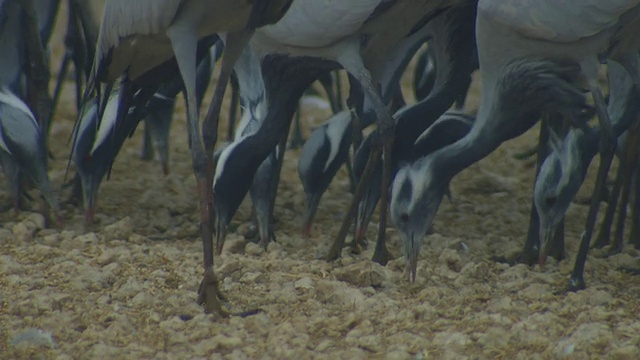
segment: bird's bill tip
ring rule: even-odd
[[[219,255],[223,252],[224,243],[226,239],[226,228],[223,226],[217,229],[216,234],[216,254]]]
[[[302,227],[301,234],[303,238],[309,238],[310,236],[312,225],[312,221],[305,221]]]
[[[539,253],[538,260],[538,265],[541,266],[545,263],[548,256],[550,243],[552,237],[555,232],[555,226],[548,227],[543,227],[540,232],[541,234]]]
[[[362,241],[365,237],[367,229],[367,228],[362,221],[356,228],[355,237],[354,241],[356,242],[354,243],[361,243]]]
[[[407,280],[411,283],[415,283],[417,272],[418,253],[412,253],[408,255],[408,260],[407,264],[406,269]]]
[[[90,207],[85,208],[84,217],[86,227],[87,226],[93,224],[93,223],[95,219],[95,208],[92,206]]]

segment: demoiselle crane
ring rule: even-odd
[[[402,0],[394,2],[375,0],[361,0],[347,4],[337,0],[321,3],[310,0],[296,0],[287,13],[278,23],[258,30],[251,42],[251,46],[261,58],[269,54],[281,54],[293,57],[301,57],[314,58],[338,63],[360,83],[376,114],[379,121],[380,133],[384,135],[386,151],[390,154],[392,137],[388,136],[393,126],[393,122],[375,86],[377,82],[368,69],[380,69],[387,63],[389,56],[389,48],[405,37],[436,13],[452,3],[448,1],[423,0],[419,1]],[[225,211],[216,211],[216,213],[225,213],[232,209],[231,216],[237,207],[227,204],[220,205],[217,199],[213,206],[224,207]],[[249,189],[242,186],[236,186],[234,191],[239,191],[234,197],[241,200]],[[234,175],[221,175],[220,171],[228,167],[221,167],[219,161],[216,171],[216,179]],[[344,237],[349,224],[348,219],[341,228],[339,236]],[[218,233],[223,234],[224,230],[219,227],[226,223],[218,217]],[[273,149],[279,140],[273,137],[268,145]],[[228,182],[238,185],[244,183],[239,178]],[[241,148],[231,146],[224,151],[231,152]],[[269,153],[259,154],[262,161]],[[227,173],[239,175],[234,169]],[[355,202],[349,212],[355,212]],[[255,169],[247,173],[254,175]],[[220,159],[225,159],[224,152]]]
[[[585,130],[577,128],[570,129],[563,142],[553,136],[551,140],[552,150],[541,166],[539,175],[534,188],[534,202],[539,216],[541,241],[540,248],[542,260],[547,254],[555,229],[564,217],[571,203],[585,179],[588,168],[592,160],[598,154],[601,132],[598,127]],[[624,68],[612,61],[608,66],[610,97],[608,108],[615,136],[620,136],[632,123],[640,109],[637,100],[640,95],[635,89],[631,79]]]
[[[414,161],[414,143],[420,134],[433,124],[455,101],[463,93],[467,91],[468,80],[472,72],[477,69],[477,63],[474,36],[475,3],[469,3],[448,10],[428,23],[425,30],[431,37],[431,48],[440,66],[437,71],[434,87],[430,95],[419,102],[398,111],[394,116],[396,120],[394,151],[392,162],[393,174],[397,171],[399,164]],[[367,188],[358,208],[354,241],[356,245],[362,241],[376,205],[381,195],[380,180],[372,182]],[[361,175],[366,161],[370,154],[369,140],[356,152],[354,163],[354,172],[357,178]],[[387,254],[382,232],[379,231],[374,260],[381,263],[387,263]],[[375,179],[381,179],[382,168],[375,169]],[[448,143],[438,142],[442,147]]]
[[[196,80],[196,51],[199,38],[216,33],[227,32],[222,71],[227,74],[253,32],[257,27],[274,22],[281,18],[290,5],[290,0],[265,1],[201,0],[145,0],[132,2],[127,0],[108,0],[105,4],[104,14],[86,94],[90,94],[96,89],[98,94],[98,117],[103,113],[106,102],[101,97],[101,93],[108,98],[112,84],[120,79],[122,83],[121,102],[126,103],[142,82],[150,80],[152,70],[175,57],[184,83],[187,96],[189,143],[200,196],[200,216],[204,258],[204,275],[199,292],[198,302],[204,305],[206,311],[226,315],[220,304],[221,295],[213,268],[213,252],[210,211],[212,202],[209,178],[207,174],[212,156],[206,156],[213,149],[203,148],[196,104],[195,84]],[[222,95],[227,84],[220,80],[215,93]],[[121,113],[117,118],[122,118],[128,106],[119,106]],[[99,83],[107,83],[106,89],[102,89]],[[203,139],[211,147],[211,139]],[[222,99],[214,99],[214,104]]]
[[[640,1],[617,1],[604,3],[596,0],[577,3],[573,1],[557,1],[479,0],[476,24],[476,33],[479,59],[482,77],[482,99],[477,121],[470,135],[457,143],[443,149],[420,161],[414,166],[430,176],[422,177],[417,185],[422,198],[421,217],[427,219],[426,226],[430,225],[442,199],[445,187],[452,177],[496,148],[502,141],[518,135],[535,124],[534,116],[518,121],[513,120],[512,114],[496,114],[496,104],[504,103],[505,80],[514,81],[513,77],[505,75],[506,68],[516,60],[530,58],[542,58],[579,64],[579,75],[586,79],[594,99],[595,108],[604,130],[604,162],[610,164],[612,132],[603,98],[598,85],[598,70],[601,56],[622,63],[637,84],[638,72],[633,60],[637,58],[640,39],[635,34],[639,25]],[[415,263],[417,250],[424,234],[422,227],[412,228],[407,221],[403,221],[403,236],[413,250],[408,254],[412,268]],[[564,91],[556,101],[549,101],[561,109],[575,109],[570,101],[569,92]],[[546,83],[529,76],[531,83],[525,85],[519,81],[522,90],[535,91]],[[601,187],[609,166],[600,168],[598,185]],[[553,113],[549,106],[541,107],[531,114],[539,116],[544,108]],[[521,106],[523,110],[531,110],[530,104],[537,104],[537,99]],[[587,239],[592,235],[588,218]],[[494,125],[499,121],[503,122],[501,130]],[[554,72],[566,78],[565,71]],[[572,117],[585,118],[572,111]],[[523,103],[522,99],[512,99],[517,104]],[[408,214],[405,210],[395,215]],[[439,172],[446,165],[447,171]]]

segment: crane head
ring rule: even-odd
[[[557,227],[563,219],[573,199],[577,193],[584,179],[584,168],[580,148],[580,142],[584,134],[581,129],[571,129],[563,142],[552,134],[550,143],[551,151],[541,166],[534,188],[534,203],[539,216],[540,234],[539,263],[543,263],[551,247],[550,244]]]
[[[430,157],[425,157],[411,165],[401,168],[393,181],[390,206],[391,218],[400,234],[403,246],[406,262],[406,269],[409,280],[415,282],[417,267],[417,262],[423,238],[432,223],[443,197],[448,189],[448,180],[439,179],[432,171],[433,166]]]

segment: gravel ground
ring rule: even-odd
[[[638,251],[630,249],[606,259],[601,251],[593,251],[586,268],[587,290],[576,293],[564,292],[588,208],[583,204],[593,186],[590,180],[568,212],[566,223],[568,259],[558,263],[551,259],[544,267],[511,266],[490,261],[492,256],[512,257],[521,249],[527,227],[534,161],[515,160],[514,155],[536,144],[536,129],[502,146],[494,154],[460,174],[452,183],[453,203],[444,202],[434,224],[435,233],[427,237],[420,258],[416,284],[409,284],[404,278],[398,234],[390,228],[387,235],[394,259],[385,268],[371,262],[371,248],[356,256],[345,250],[341,259],[333,264],[319,259],[327,251],[350,199],[346,174],[342,171],[324,198],[310,240],[299,237],[304,198],[296,171],[299,150],[287,152],[276,207],[276,242],[265,252],[253,243],[246,244],[242,235],[250,225],[250,203],[244,203],[237,215],[223,255],[216,258],[216,268],[233,312],[258,308],[264,311],[251,317],[222,319],[205,313],[194,301],[201,276],[202,249],[198,236],[195,186],[186,141],[184,106],[179,105],[174,123],[171,150],[171,175],[164,177],[158,164],[140,161],[141,131],[125,146],[114,168],[111,180],[103,184],[100,192],[96,227],[83,230],[81,210],[65,205],[65,228],[45,230],[43,216],[26,210],[16,217],[11,211],[0,214],[0,359],[146,358],[311,358],[466,359],[596,358],[635,359],[640,356],[640,279],[616,270],[621,266],[638,267]],[[75,118],[74,100],[70,82],[65,90],[52,133],[52,181],[59,187],[63,184],[68,148],[66,142]],[[306,105],[303,118],[307,131],[327,118],[329,112]],[[478,97],[476,81],[467,106],[470,112],[476,108]],[[54,38],[53,58],[60,59],[61,31]],[[0,190],[0,203],[10,201],[5,187]],[[369,239],[374,239],[375,222],[370,228]],[[65,21],[63,16],[58,21],[59,31]]]

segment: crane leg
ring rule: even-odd
[[[538,260],[540,243],[539,218],[534,202],[531,200],[531,205],[528,230],[526,239],[520,261],[526,264],[533,264]],[[549,128],[549,119],[543,119],[540,126],[539,143],[538,142],[537,152],[536,171],[534,181],[534,187],[540,171],[540,166],[544,161],[548,154]]]
[[[304,141],[301,128],[301,107],[300,105],[302,101],[298,100],[298,106],[293,119],[294,124],[292,134],[292,138],[289,144],[289,149],[298,149],[304,145]]]
[[[55,112],[59,99],[63,83],[68,71],[72,56],[71,51],[72,50],[66,49],[59,69],[58,74],[55,85],[52,100],[52,105],[51,110],[52,114]]]
[[[614,238],[614,243],[608,251],[608,255],[616,254],[622,251],[623,244],[624,228],[627,212],[627,208],[633,181],[632,177],[637,155],[638,137],[639,135],[637,129],[629,129],[626,148],[620,163],[620,167],[619,172],[622,172],[622,191],[620,197],[620,202],[618,208],[618,216]]]
[[[629,243],[633,245],[636,249],[640,248],[640,157],[638,157],[635,165],[634,174],[633,196],[631,214],[631,229],[629,239]]]
[[[190,146],[194,172],[196,178],[200,200],[200,229],[203,242],[204,274],[199,290],[198,303],[204,306],[206,312],[213,312],[227,317],[227,312],[222,309],[221,301],[225,300],[220,291],[218,281],[214,271],[213,238],[212,234],[211,211],[209,197],[211,193],[211,187],[206,180],[207,157],[201,142],[200,128],[198,124],[198,113],[195,90],[196,82],[196,65],[197,33],[193,27],[183,22],[178,22],[167,30],[167,34],[171,41],[181,75],[185,86],[187,102]]]
[[[584,281],[584,269],[586,262],[591,239],[595,225],[596,218],[600,203],[600,197],[598,196],[603,190],[606,180],[613,158],[615,152],[614,148],[610,147],[601,154],[601,160],[597,175],[594,191],[594,195],[591,199],[591,204],[587,218],[584,232],[583,232],[579,249],[569,282],[568,290],[573,291],[581,290],[587,287]]]
[[[627,150],[633,153],[631,155],[632,159],[628,159],[626,167],[628,167],[629,182],[630,190],[630,196],[632,203],[631,211],[632,225],[629,237],[629,244],[633,244],[636,248],[640,242],[639,233],[639,226],[638,219],[640,216],[640,198],[638,193],[640,188],[640,182],[638,170],[640,163],[640,124],[637,118],[635,122],[631,127],[627,138]]]
[[[369,98],[372,103],[378,119],[378,137],[373,143],[371,154],[379,156],[380,151],[384,151],[383,164],[383,173],[381,185],[380,213],[378,243],[375,248],[380,250],[374,256],[373,260],[385,265],[388,260],[388,250],[386,250],[385,240],[387,213],[389,194],[389,185],[391,170],[391,163],[394,138],[394,121],[382,100],[380,91],[376,87],[357,50],[356,52],[349,52],[345,54],[338,60],[345,69],[356,78],[361,85],[364,92]],[[349,214],[345,219],[340,232],[336,238],[328,256],[328,260],[334,260],[338,258],[344,245],[346,235],[353,219],[355,211],[363,193],[363,185],[370,181],[373,174],[373,166],[378,160],[370,156],[351,204]],[[353,47],[354,50],[360,47]]]
[[[342,85],[342,80],[339,71],[335,71],[332,73],[335,78],[335,99],[337,106],[337,110],[340,111],[343,109],[344,105],[343,106]]]
[[[269,237],[266,241],[275,241],[275,233],[273,230],[275,203],[277,196],[277,191],[280,179],[281,172],[284,160],[289,131],[289,128],[291,123],[290,121],[288,126],[287,124],[287,131],[285,131],[279,145],[279,150],[276,157],[277,161],[277,167],[274,172],[271,184],[270,205],[269,218],[270,226]],[[263,238],[263,243],[262,245],[266,248],[268,245]]]
[[[231,77],[230,81],[231,89],[231,97],[229,113],[228,121],[227,136],[227,141],[232,142],[234,138],[235,134],[235,127],[237,119],[237,114],[239,107],[239,99],[240,101],[239,92],[238,82],[235,77]]]
[[[579,249],[569,283],[568,290],[573,291],[581,290],[586,287],[584,280],[584,269],[591,240],[600,203],[600,194],[604,191],[607,177],[616,149],[616,139],[602,94],[597,81],[597,62],[595,58],[589,63],[583,64],[583,70],[586,73],[601,128],[600,145],[601,162],[599,167],[595,186],[586,222]]]
[[[623,168],[621,165],[618,169],[614,185],[609,195],[606,212],[602,222],[595,242],[592,247],[597,248],[602,248],[605,246],[610,244],[610,233],[614,218],[623,181]],[[600,198],[601,194],[594,194]]]

